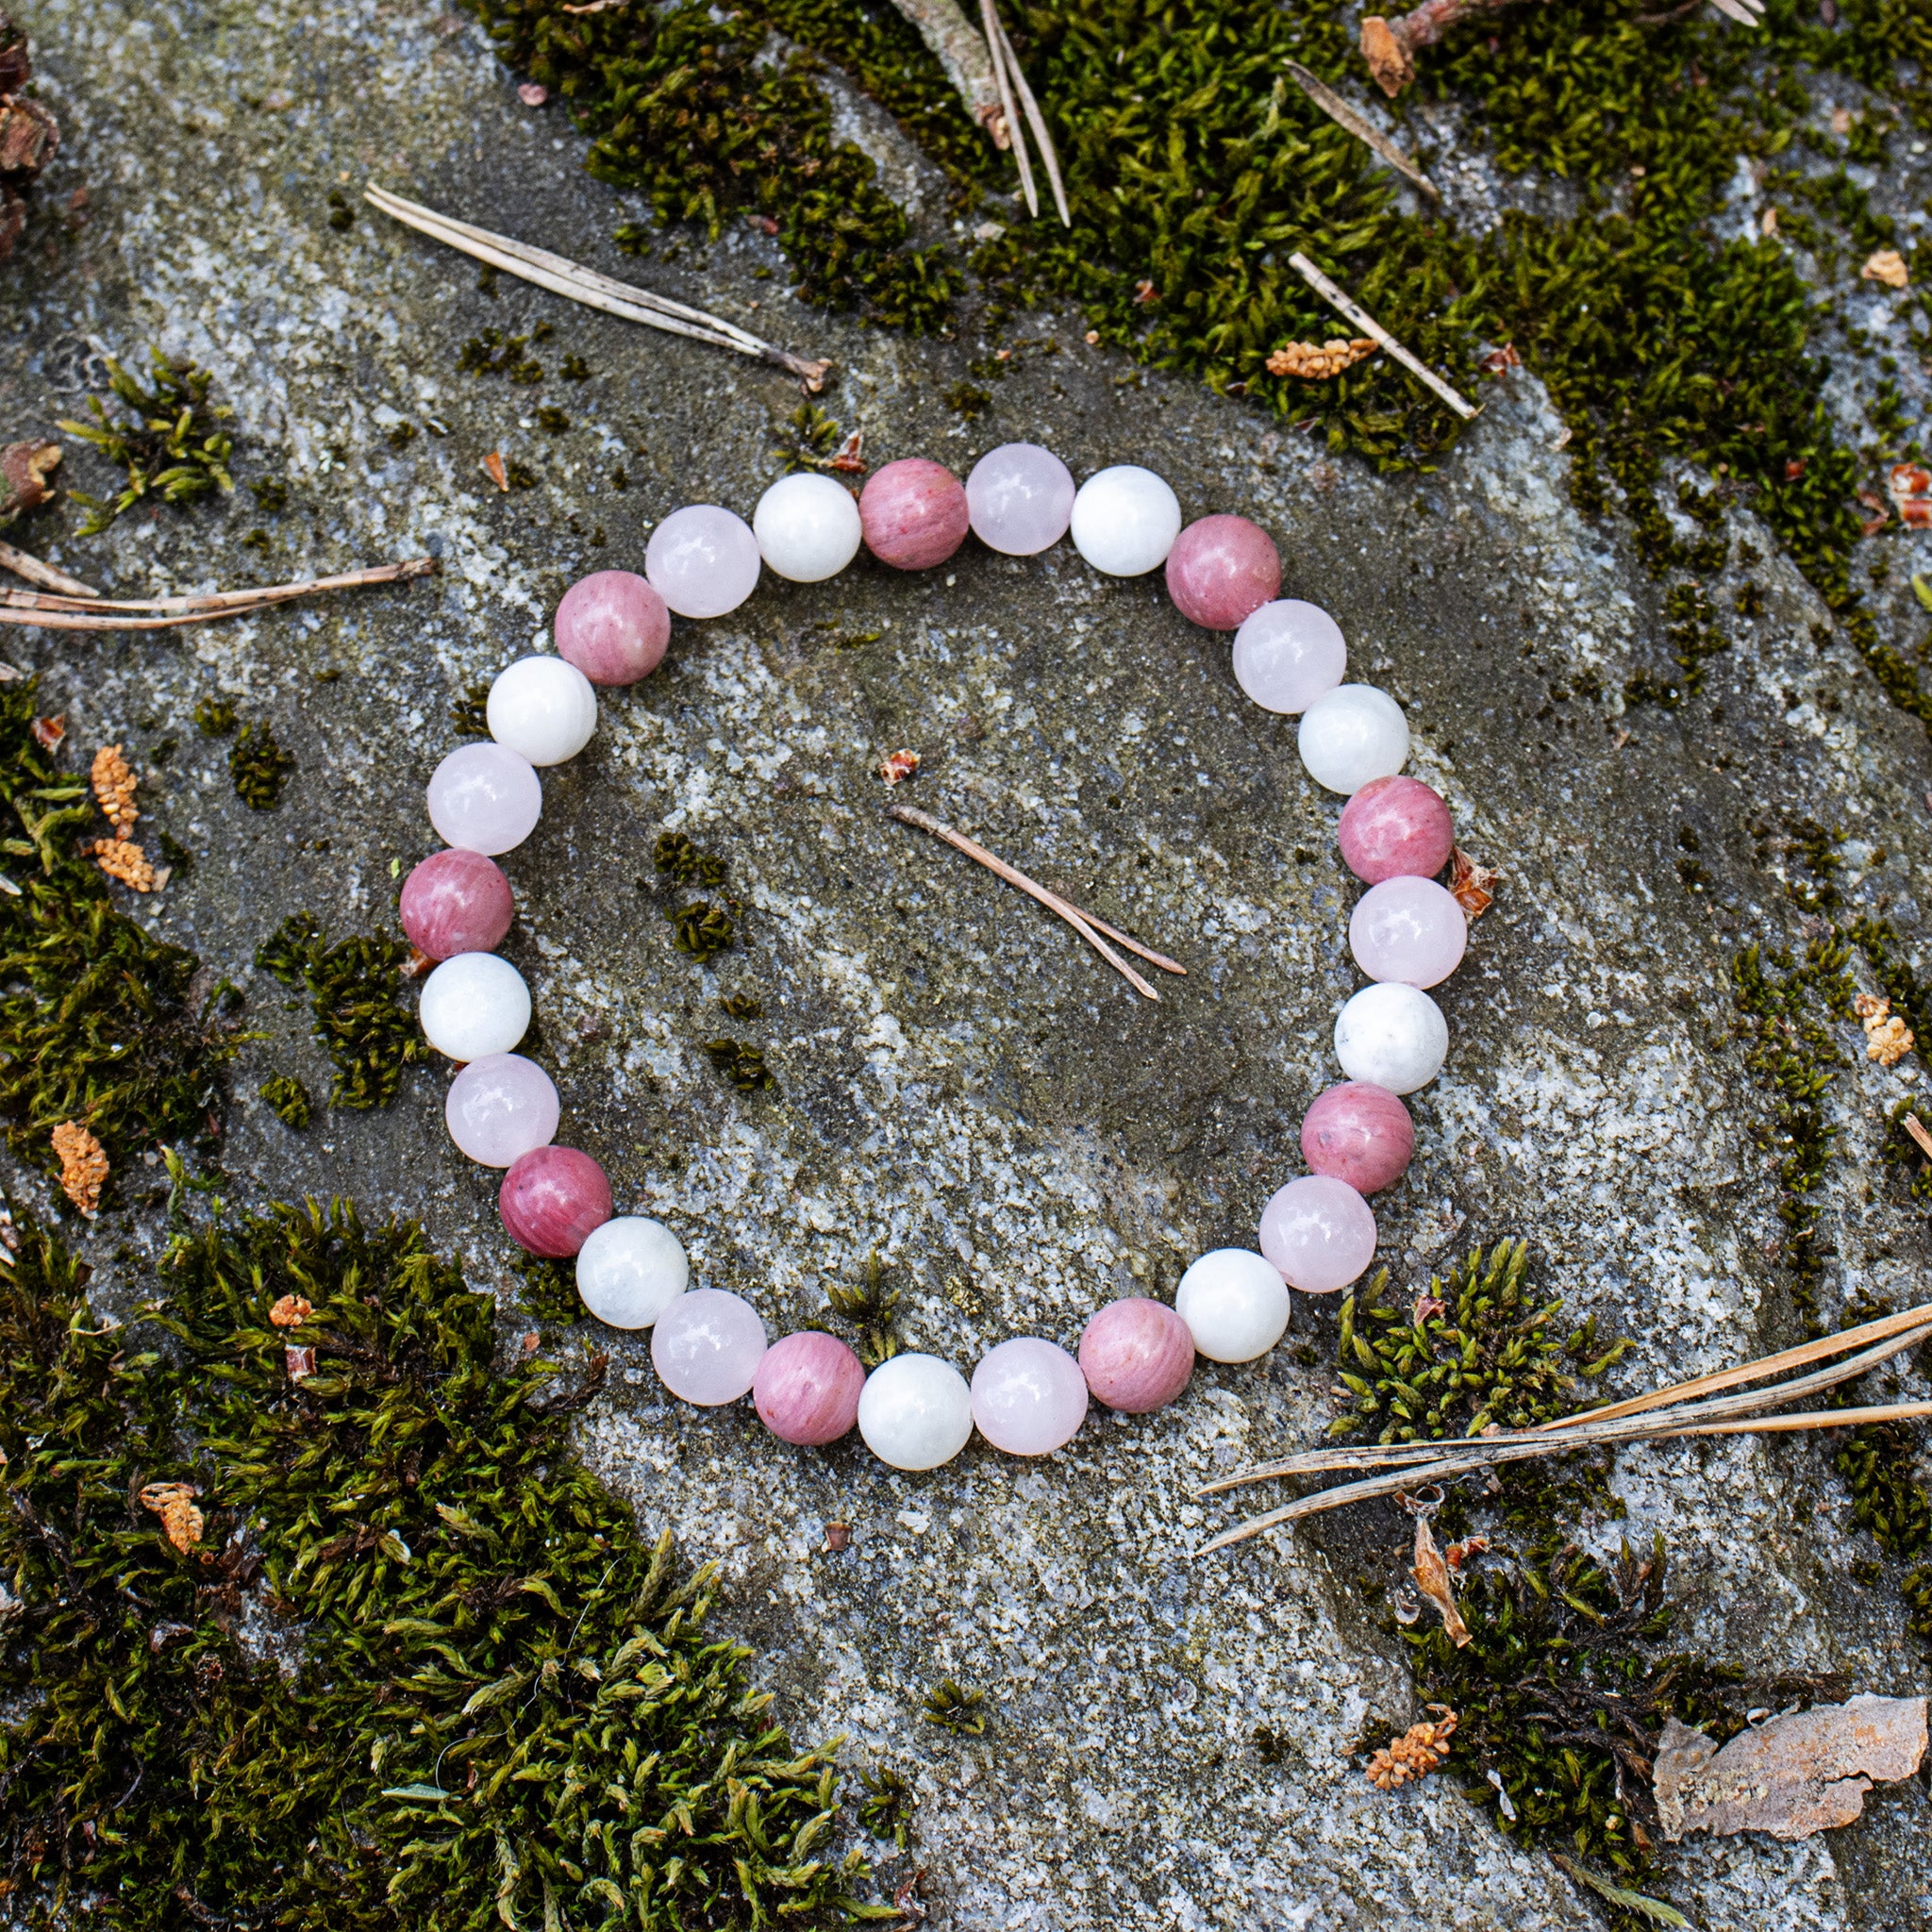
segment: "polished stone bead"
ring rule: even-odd
[[[1441,1009],[1424,991],[1397,982],[1386,982],[1364,987],[1343,1006],[1335,1024],[1335,1046],[1338,1059],[1349,1079],[1379,1086],[1396,1094],[1407,1094],[1427,1085],[1441,1071],[1448,1049],[1448,1028]]]
[[[1277,596],[1281,579],[1280,557],[1274,541],[1260,526],[1239,515],[1214,514],[1198,520],[1180,530],[1165,561],[1165,581],[1170,595],[1180,613],[1194,624],[1214,631],[1234,631],[1256,611]]]
[[[1150,1412],[1174,1400],[1187,1386],[1192,1372],[1195,1351],[1191,1331],[1172,1307],[1152,1298],[1134,1296],[1109,1302],[1090,1319],[1080,1338],[1078,1361],[1093,1397],[1111,1409],[1132,1414]]]
[[[1385,1088],[1351,1080],[1328,1088],[1310,1107],[1301,1127],[1300,1143],[1305,1160],[1314,1174],[1334,1176],[1365,1196],[1390,1185],[1405,1172],[1414,1153],[1414,1124],[1401,1099]]]
[[[1470,924],[1459,904],[1444,887],[1427,878],[1398,876],[1370,888],[1353,909],[1349,927],[1351,951],[1363,973],[1376,981],[1399,981],[1426,989],[1447,978],[1462,961]]]
[[[1449,861],[1454,850],[1454,826],[1447,805],[1432,788],[1410,776],[1392,775],[1374,779],[1352,794],[1339,818],[1338,841],[1344,861],[1357,877],[1373,886],[1398,876],[1433,877]]]
[[[1361,684],[1342,684],[1315,701],[1303,714],[1296,740],[1300,756],[1310,775],[1326,790],[1349,795],[1374,780],[1396,773],[1409,755],[1409,731],[1399,705],[1380,689]]]
[[[694,505],[675,510],[660,522],[651,535],[646,551],[646,576],[671,611],[690,619],[711,619],[726,614],[745,602],[757,586],[760,564],[758,541],[751,528],[735,513],[714,505]]]
[[[1117,576],[1140,576],[1164,563],[1181,529],[1179,500],[1169,484],[1158,475],[1138,465],[1119,465],[1099,471],[1078,489],[1072,512],[1070,532],[1076,550],[1097,572]]]
[[[965,485],[972,530],[991,549],[1008,556],[1031,556],[1045,551],[1067,533],[1075,494],[1074,480],[1065,463],[1052,453],[1031,442],[1003,444],[980,458],[969,475]]]
[[[757,1411],[771,1432],[784,1441],[802,1446],[818,1446],[842,1438],[855,1426],[866,1374],[858,1357],[840,1339],[821,1331],[807,1330],[786,1336],[769,1349],[758,1364],[752,1390]]]
[[[648,676],[662,660],[670,638],[670,612],[662,598],[644,577],[625,570],[596,572],[578,580],[564,594],[555,615],[553,628],[558,655],[599,687],[625,687]]]
[[[973,1420],[987,1441],[1008,1454],[1041,1457],[1059,1449],[1078,1432],[1089,1405],[1089,1388],[1077,1361],[1064,1350],[1039,1337],[1017,1337],[996,1345],[978,1362],[970,1384]]]
[[[511,850],[528,837],[541,816],[541,783],[528,760],[492,741],[463,745],[441,759],[431,776],[426,791],[428,816],[437,833],[449,845],[493,856]]]
[[[1211,1251],[1196,1259],[1184,1274],[1176,1291],[1174,1308],[1190,1330],[1197,1352],[1212,1360],[1232,1363],[1253,1360],[1271,1349],[1288,1328],[1291,1301],[1281,1273],[1260,1255],[1252,1251],[1229,1248]]]
[[[934,1356],[917,1353],[895,1356],[870,1373],[860,1396],[857,1424],[871,1453],[890,1466],[906,1470],[926,1470],[949,1462],[965,1445],[973,1427],[971,1392],[965,1378],[950,1364]]]
[[[612,1217],[612,1195],[607,1175],[595,1159],[579,1150],[552,1143],[521,1156],[508,1169],[499,1190],[499,1214],[507,1234],[530,1254],[552,1258],[575,1257],[591,1232]]]
[[[860,511],[851,492],[830,476],[800,472],[784,477],[772,485],[760,498],[754,514],[753,527],[765,566],[782,578],[803,584],[828,580],[852,562],[859,547],[862,532]]]
[[[558,1124],[561,1109],[558,1091],[548,1074],[527,1058],[511,1053],[495,1053],[469,1061],[457,1073],[446,1096],[444,1119],[453,1142],[470,1158],[486,1167],[508,1168],[525,1154],[552,1142]]]
[[[734,1402],[751,1390],[768,1345],[764,1323],[749,1302],[724,1290],[698,1289],[675,1297],[658,1317],[652,1333],[652,1360],[661,1382],[671,1393],[696,1406],[716,1407]]]
[[[1346,673],[1347,654],[1342,633],[1333,618],[1317,605],[1295,599],[1277,599],[1263,604],[1241,622],[1233,641],[1232,667],[1237,681],[1250,699],[1272,713],[1300,713],[1339,685]]]
[[[1291,1286],[1308,1293],[1334,1292],[1359,1277],[1373,1260],[1377,1241],[1374,1216],[1361,1194],[1342,1180],[1319,1174],[1300,1177],[1278,1190],[1266,1205],[1260,1219],[1259,1239],[1262,1254]]]
[[[936,567],[952,557],[963,542],[971,522],[966,491],[951,469],[925,458],[903,458],[886,464],[866,481],[858,505],[865,544],[881,562],[903,571]]]
[[[531,996],[520,972],[507,960],[492,953],[473,952],[456,955],[436,966],[425,980],[419,1005],[419,1022],[431,1046],[455,1060],[467,1063],[491,1055],[510,1053],[527,1031],[531,1014]]]
[[[507,936],[514,916],[513,897],[508,878],[493,860],[475,851],[451,846],[418,862],[404,882],[399,902],[399,921],[411,945],[434,961],[463,952],[491,952]]]
[[[585,673],[559,657],[537,655],[517,660],[497,675],[490,690],[485,712],[492,740],[541,768],[563,763],[581,751],[595,730],[598,713],[594,691]]]
[[[593,1317],[614,1327],[634,1330],[652,1325],[689,1287],[690,1267],[682,1242],[669,1228],[648,1217],[629,1216],[608,1219],[591,1232],[576,1254],[575,1279],[580,1297]]]

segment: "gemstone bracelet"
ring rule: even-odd
[[[421,992],[421,1024],[431,1045],[459,1065],[445,1103],[451,1139],[477,1163],[506,1170],[498,1201],[504,1229],[531,1255],[575,1259],[579,1295],[593,1317],[623,1329],[653,1328],[652,1361],[671,1393],[701,1407],[732,1403],[749,1391],[771,1432],[791,1444],[824,1445],[854,1428],[884,1462],[909,1471],[943,1465],[962,1449],[974,1427],[1000,1451],[1036,1457],[1062,1447],[1081,1426],[1091,1397],[1125,1413],[1149,1412],[1179,1396],[1198,1354],[1222,1362],[1252,1361],[1274,1346],[1290,1324],[1290,1286],[1313,1294],[1341,1291],[1370,1266],[1377,1229],[1365,1197],[1397,1179],[1414,1154],[1414,1127],[1401,1097],[1434,1079],[1447,1053],[1447,1024],[1427,991],[1460,963],[1468,924],[1460,903],[1435,877],[1452,859],[1454,827],[1441,796],[1400,772],[1410,747],[1402,709],[1378,688],[1345,682],[1346,646],[1335,620],[1313,604],[1278,598],[1280,563],[1273,540],[1246,518],[1213,514],[1183,528],[1175,492],[1149,469],[1105,468],[1077,489],[1061,460],[1040,446],[1014,442],[980,458],[964,484],[939,462],[903,458],[874,474],[859,497],[823,474],[790,475],[764,491],[751,525],[718,506],[687,506],[662,520],[649,539],[644,574],[601,571],[572,585],[555,613],[556,656],[524,657],[495,678],[486,705],[491,741],[460,747],[439,764],[427,787],[428,816],[447,846],[414,868],[400,895],[406,935],[435,964]],[[1270,712],[1299,715],[1298,754],[1317,783],[1348,799],[1338,826],[1342,859],[1368,887],[1349,921],[1352,954],[1371,981],[1342,1007],[1334,1046],[1346,1078],[1314,1101],[1300,1133],[1308,1174],[1275,1191],[1259,1219],[1258,1247],[1206,1253],[1184,1273],[1172,1306],[1139,1295],[1112,1301],[1087,1323],[1075,1357],[1036,1336],[1000,1342],[965,1376],[931,1354],[899,1353],[870,1372],[838,1337],[807,1329],[769,1345],[762,1318],[737,1293],[691,1287],[686,1253],[673,1231],[649,1217],[615,1217],[608,1177],[587,1153],[556,1143],[559,1097],[546,1073],[513,1051],[528,1028],[532,999],[520,973],[495,953],[514,916],[510,885],[493,859],[528,837],[542,810],[539,771],[581,752],[597,725],[596,688],[632,685],[662,661],[672,620],[724,617],[751,596],[762,567],[796,583],[830,579],[866,546],[883,564],[913,572],[949,560],[971,531],[995,553],[1036,556],[1065,537],[1097,572],[1130,578],[1162,566],[1174,606],[1194,624],[1233,635],[1233,674],[1248,696]]]

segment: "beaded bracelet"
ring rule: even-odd
[[[1376,1251],[1376,1224],[1365,1197],[1395,1181],[1414,1154],[1414,1127],[1401,1097],[1434,1079],[1447,1053],[1447,1024],[1427,991],[1461,961],[1468,920],[1455,895],[1435,880],[1455,846],[1448,807],[1431,788],[1401,774],[1410,738],[1397,703],[1374,686],[1348,683],[1341,630],[1319,606],[1279,598],[1280,562],[1273,540],[1246,518],[1214,514],[1183,528],[1175,492],[1158,475],[1131,464],[1104,469],[1081,486],[1048,450],[1015,442],[981,458],[963,485],[941,463],[909,458],[880,468],[858,496],[822,474],[790,475],[763,492],[751,525],[715,505],[680,508],[653,530],[643,574],[601,571],[572,585],[555,613],[556,656],[525,657],[496,677],[487,702],[490,739],[444,758],[427,785],[428,816],[447,847],[413,868],[400,894],[403,927],[434,966],[423,987],[420,1022],[431,1045],[459,1065],[444,1108],[452,1141],[477,1163],[506,1170],[498,1202],[505,1231],[533,1256],[575,1259],[577,1289],[591,1315],[621,1329],[653,1328],[653,1364],[672,1394],[704,1407],[752,1396],[771,1432],[795,1445],[827,1444],[857,1427],[874,1456],[899,1469],[932,1469],[959,1453],[975,1426],[994,1447],[1020,1456],[1048,1455],[1073,1439],[1092,1398],[1118,1411],[1146,1413],[1178,1397],[1199,1354],[1224,1363],[1258,1358],[1287,1331],[1291,1286],[1313,1294],[1339,1291],[1364,1274]],[[1263,709],[1299,716],[1298,755],[1316,782],[1347,798],[1338,827],[1342,859],[1368,887],[1350,917],[1350,949],[1370,982],[1341,1008],[1334,1047],[1346,1078],[1315,1100],[1300,1131],[1308,1174],[1275,1191],[1260,1216],[1257,1252],[1223,1248],[1198,1257],[1182,1276],[1173,1306],[1137,1295],[1113,1301],[1089,1320],[1074,1356],[1036,1336],[998,1343],[967,1378],[932,1354],[898,1354],[870,1372],[838,1337],[808,1329],[769,1344],[761,1317],[741,1295],[691,1286],[687,1254],[673,1231],[644,1216],[615,1217],[608,1177],[587,1153],[555,1143],[560,1101],[547,1074],[513,1050],[530,1024],[531,996],[519,972],[495,953],[514,916],[510,884],[493,859],[529,836],[542,810],[539,772],[582,751],[598,723],[595,688],[632,685],[662,661],[672,617],[723,617],[749,598],[763,568],[793,582],[823,582],[852,563],[862,542],[882,563],[909,572],[945,563],[971,530],[995,553],[1034,556],[1066,537],[1104,575],[1135,577],[1160,566],[1176,608],[1204,628],[1233,632],[1233,675]]]

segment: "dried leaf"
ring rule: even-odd
[[[1912,1776],[1924,1757],[1927,1740],[1927,1701],[1924,1697],[1898,1699],[1869,1695],[1779,1717],[1740,1734],[1720,1749],[1707,1736],[1668,1720],[1655,1759],[1654,1789],[1664,1836],[1674,1842],[1694,1829],[1721,1836],[1761,1829],[1789,1840],[1851,1823],[1861,1814],[1863,1795],[1874,1783]]]
[[[1896,249],[1879,249],[1871,254],[1860,270],[1861,278],[1876,281],[1896,289],[1907,288],[1909,280],[1907,267]]]
[[[1465,1647],[1473,1639],[1456,1602],[1450,1573],[1436,1543],[1426,1517],[1417,1515],[1412,1574],[1419,1591],[1437,1608],[1442,1619],[1444,1630],[1457,1648]]]
[[[1450,890],[1472,924],[1493,904],[1493,888],[1502,876],[1500,872],[1477,864],[1457,847],[1453,852]]]
[[[1920,465],[1904,463],[1892,466],[1888,480],[1889,493],[1903,524],[1908,528],[1932,528],[1932,472]],[[1927,602],[1926,593],[1921,593],[1922,604]]]
[[[491,451],[484,459],[484,468],[499,491],[508,493],[510,486],[504,458],[500,452]]]
[[[888,786],[895,786],[914,776],[922,764],[920,756],[915,750],[902,749],[887,754],[880,761],[879,775]]]
[[[1388,97],[1394,98],[1414,76],[1414,67],[1407,50],[1392,31],[1386,17],[1367,16],[1361,21],[1359,47],[1374,79]]]
[[[38,716],[32,721],[31,733],[36,742],[44,750],[53,751],[62,742],[66,734],[65,714],[52,716]]]

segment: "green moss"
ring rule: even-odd
[[[231,699],[217,695],[198,700],[192,711],[195,723],[202,735],[213,737],[227,737],[236,730],[238,721],[236,708]]]
[[[675,928],[674,941],[678,949],[689,954],[700,964],[707,964],[732,944],[737,929],[730,901],[718,904],[703,900],[666,909],[666,916]]]
[[[702,885],[715,887],[723,883],[726,874],[726,862],[722,857],[701,851],[686,834],[667,831],[657,840],[654,856],[657,868],[678,885]]]
[[[234,485],[228,468],[233,441],[223,426],[233,411],[207,399],[213,376],[190,363],[172,359],[151,349],[148,389],[111,357],[104,358],[113,399],[88,398],[90,421],[63,420],[58,426],[92,445],[126,476],[125,487],[110,498],[98,498],[75,491],[75,500],[90,508],[80,534],[92,535],[104,530],[127,509],[150,496],[170,505],[191,502],[212,491],[230,494]]]
[[[826,1288],[829,1308],[858,1330],[859,1358],[870,1369],[898,1354],[901,1344],[895,1326],[902,1291],[885,1286],[885,1270],[875,1250],[868,1255],[862,1284],[848,1285],[828,1280]]]
[[[763,1047],[727,1038],[719,1038],[705,1042],[704,1050],[717,1072],[739,1091],[747,1093],[776,1089],[776,1078],[767,1063]]]
[[[543,381],[545,371],[527,352],[532,344],[544,341],[555,332],[549,323],[539,323],[523,335],[511,335],[499,327],[486,328],[480,335],[468,339],[459,350],[457,367],[460,373],[483,375],[501,375],[519,386],[533,386]]]
[[[983,1690],[964,1686],[948,1677],[934,1687],[924,1702],[921,1714],[926,1721],[959,1735],[980,1735],[986,1730],[987,1714],[983,1707],[985,1697]]]
[[[291,1075],[276,1075],[262,1083],[258,1090],[259,1094],[283,1124],[295,1130],[305,1129],[311,1124],[313,1112],[311,1097],[299,1078]]]
[[[460,736],[467,738],[486,738],[490,735],[487,709],[490,683],[484,680],[469,682],[452,701],[447,713],[451,727]]]
[[[253,721],[242,726],[231,748],[228,761],[231,777],[237,795],[254,810],[275,810],[295,768],[295,760],[281,747],[269,720]]]

